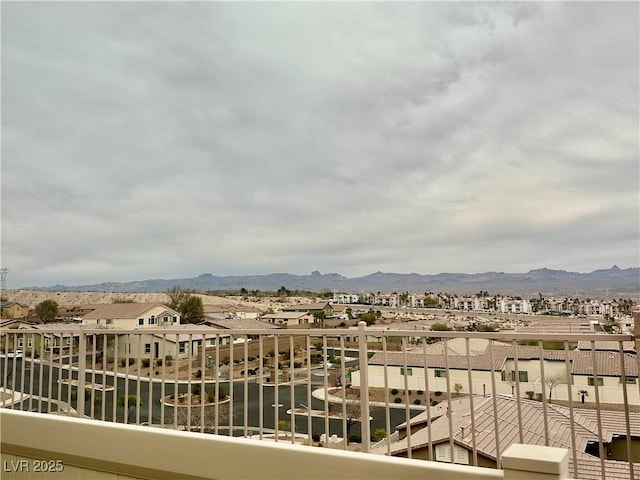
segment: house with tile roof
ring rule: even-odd
[[[317,303],[302,304],[290,306],[283,309],[284,312],[305,312],[312,315],[315,313],[323,312],[326,318],[333,316],[333,306],[328,302],[315,302]]]
[[[270,324],[290,327],[291,326],[304,326],[308,327],[316,322],[317,320],[312,314],[305,310],[306,311],[286,311],[269,314],[265,314],[260,317],[260,321]]]
[[[592,352],[570,351],[566,354],[564,350],[542,350],[542,357],[538,347],[528,346],[495,345],[486,348],[483,355],[452,354],[448,351],[438,354],[431,354],[418,351],[375,353],[370,359],[367,367],[368,383],[370,387],[397,389],[405,389],[405,376],[407,389],[437,392],[453,392],[457,383],[461,393],[519,395],[523,397],[544,396],[553,400],[569,400],[569,390],[574,401],[581,399],[580,391],[586,391],[587,398],[595,400],[597,387],[599,401],[605,403],[624,403],[625,393],[631,401],[640,402],[638,383],[638,369],[636,355],[627,353],[622,357],[612,352],[598,352],[592,358]],[[360,371],[352,372],[352,385],[360,386]]]
[[[115,303],[99,305],[93,310],[82,317],[82,324],[107,328],[116,328],[129,329],[143,327],[171,326],[180,324],[180,314],[164,305],[157,303]]]
[[[631,434],[630,444],[633,462],[640,462],[640,414],[635,412],[627,418],[616,411],[604,410],[573,409],[573,426],[569,408],[537,401],[523,400],[518,401],[512,397],[497,395],[495,407],[493,397],[474,396],[472,401],[469,397],[452,401],[450,406],[443,402],[416,416],[407,423],[398,426],[398,431],[387,440],[391,444],[382,441],[371,449],[373,453],[386,454],[388,448],[394,456],[407,457],[410,448],[412,458],[448,462],[452,462],[452,446],[454,463],[496,468],[499,456],[506,448],[515,443],[553,446],[570,450],[570,467],[573,478],[590,479],[601,479],[600,464],[604,463],[606,478],[630,478],[627,431]],[[599,458],[599,437],[602,430],[604,458]],[[572,432],[575,431],[575,463],[573,453]],[[640,471],[640,463],[634,463],[634,472]]]
[[[29,305],[24,305],[18,302],[6,302],[2,301],[4,302],[0,302],[0,319],[19,319],[26,318],[29,313]]]

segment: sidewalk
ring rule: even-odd
[[[65,402],[38,396],[39,395],[32,395],[22,392],[18,392],[1,387],[0,388],[0,398],[3,398],[0,402],[0,407],[6,407],[14,405],[30,399],[37,401],[42,401],[57,405],[58,406],[57,413],[63,413],[76,415],[77,411],[69,404]]]

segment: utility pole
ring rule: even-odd
[[[1,268],[0,269],[0,289],[3,293],[6,289],[6,279],[9,269],[5,267]]]

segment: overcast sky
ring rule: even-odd
[[[622,269],[640,265],[639,150],[639,3],[119,3],[2,3],[2,10],[2,266],[9,268],[8,287],[190,277],[209,272],[216,275],[335,272],[352,277],[376,272],[418,273],[503,271],[522,272],[541,267],[585,272],[618,264]]]

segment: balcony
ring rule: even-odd
[[[0,357],[3,478],[85,478],[96,472],[128,478],[470,478],[533,478],[591,478],[635,478],[640,470],[640,405],[637,355],[628,352],[630,335],[603,335],[565,335],[561,338],[537,334],[368,330],[362,323],[357,330],[215,330],[201,327],[185,332],[174,327],[153,327],[136,330],[99,329],[74,326],[2,331],[0,345],[4,353]],[[65,470],[42,477],[29,477],[38,461],[60,461]],[[574,350],[578,343],[591,349]]]

